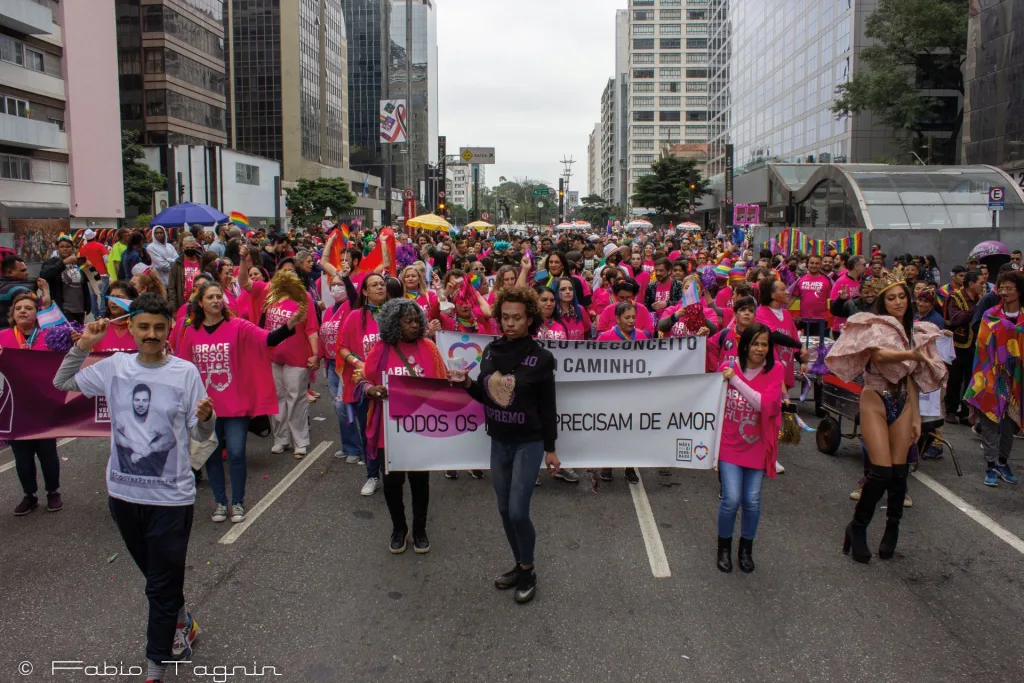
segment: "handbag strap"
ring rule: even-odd
[[[418,376],[413,367],[409,363],[407,358],[402,354],[400,350],[396,344],[390,344],[389,346],[396,352],[409,373],[410,376],[414,377]]]

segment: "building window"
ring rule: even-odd
[[[699,93],[708,91],[708,86],[706,82],[702,83],[688,82],[686,84],[686,92],[691,93]]]
[[[646,21],[655,19],[653,10],[635,10],[633,13],[633,21]]]
[[[651,175],[650,168],[636,168],[631,170],[631,177],[635,179]]]
[[[659,76],[663,78],[668,77],[673,77],[677,78],[681,76],[681,68],[659,68]]]
[[[164,90],[146,90],[145,95],[145,108],[147,116],[167,116],[185,121],[221,132],[225,131],[225,110],[174,91]]]
[[[654,27],[653,23],[648,25],[633,25],[633,35],[654,35]]]
[[[31,180],[31,158],[9,155],[0,155],[0,178],[12,180]]]
[[[654,161],[654,155],[650,154],[634,154],[632,157],[632,163],[636,165],[645,164],[652,164]],[[653,142],[653,140],[649,142]]]
[[[634,111],[632,115],[632,121],[654,121],[654,111]]]
[[[680,138],[680,126],[659,126],[659,137],[670,140],[674,138],[676,139]]]
[[[651,107],[655,106],[655,98],[652,96],[647,96],[637,97],[635,96],[632,103],[633,107]]]
[[[653,151],[655,148],[655,141],[652,139],[648,140],[632,140],[632,148],[637,151]]]
[[[45,66],[44,53],[27,47],[25,48],[26,60],[26,67],[32,70],[40,72],[45,72]]]
[[[632,126],[632,133],[634,136],[645,135],[654,136],[654,126]]]
[[[686,125],[686,134],[691,135],[702,136],[707,134],[707,126],[702,126]]]
[[[633,77],[637,79],[654,79],[654,69],[633,69]]]
[[[681,0],[661,0],[660,4],[662,7],[673,6],[681,6]]]
[[[672,121],[681,121],[681,112],[677,111],[659,111],[659,120],[667,122]]]
[[[686,79],[707,79],[708,73],[707,69],[691,69],[687,68],[686,71]]]
[[[655,44],[655,40],[652,38],[648,39],[633,39],[633,46],[634,50],[654,49]]]
[[[686,29],[686,35],[707,35],[708,29],[706,24],[687,24]]]
[[[687,21],[703,21],[707,19],[707,10],[697,10],[687,9]]]
[[[687,96],[686,101],[686,106],[706,106],[708,99],[706,96]]]
[[[708,55],[705,53],[687,53],[686,58],[686,64],[706,64],[708,61]]]
[[[664,39],[660,39],[660,49],[681,49],[681,39],[676,38],[674,39],[666,39],[662,38]]]
[[[255,165],[244,164],[240,162],[236,162],[236,183],[259,186],[260,182],[259,173],[259,167]]]
[[[24,46],[22,42],[6,35],[0,35],[0,60],[6,61],[12,63],[22,66],[24,65]]]
[[[655,55],[652,53],[635,53],[633,56],[633,63],[642,65],[651,64],[655,64]]]
[[[703,121],[705,122],[708,120],[707,111],[686,111],[686,121],[691,122]]]
[[[48,121],[53,124],[57,125],[60,132],[65,132],[65,122],[61,119],[49,118]]]
[[[660,10],[660,20],[681,20],[681,10]]]
[[[668,97],[662,96],[664,97],[659,97],[659,107],[665,108],[668,107],[681,107],[681,97],[676,96],[672,96]]]
[[[681,35],[681,24],[661,24],[659,28],[659,35]]]
[[[172,50],[164,48],[146,48],[145,53],[145,73],[163,73],[169,76],[177,78],[217,94],[225,94],[225,73],[212,69],[197,61]]]
[[[654,83],[633,83],[633,92],[638,93],[653,93],[655,89]]]
[[[664,64],[681,64],[681,53],[663,53],[659,55],[660,59],[659,63]]]
[[[686,38],[686,49],[693,49],[702,50],[708,48],[708,39],[704,38]]]
[[[26,118],[30,118],[30,105],[28,101],[19,99],[12,97],[0,97],[0,113],[4,113],[8,115]]]
[[[664,93],[672,93],[681,92],[681,82],[660,82],[659,85],[659,92]]]

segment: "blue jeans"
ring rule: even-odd
[[[99,288],[100,294],[98,298],[91,287],[87,287],[90,301],[90,311],[96,320],[106,316],[107,309],[106,302],[104,298],[109,290],[110,283],[108,274],[100,276]]]
[[[373,459],[366,457],[366,432],[369,407],[369,400],[364,397],[362,401],[355,403],[349,403],[342,406],[344,413],[341,430],[342,444],[342,451],[347,455],[359,455],[365,459],[368,478],[378,477],[382,459],[378,457]],[[353,416],[353,422],[349,423],[347,415],[350,409]]]
[[[232,504],[244,504],[245,488],[247,473],[246,446],[249,417],[233,417],[227,418],[217,417],[215,427],[218,443],[216,450],[206,462],[207,475],[211,490],[217,503],[227,505],[225,486],[224,464],[221,455],[223,449],[227,448],[232,495]]]
[[[764,475],[764,470],[744,467],[719,461],[719,470],[722,486],[722,499],[720,503],[718,517],[718,536],[732,538],[737,511],[742,502],[741,537],[748,540],[754,540],[760,516],[760,505],[761,487]]]
[[[335,360],[326,358],[326,365],[328,388],[333,404],[339,427],[342,454],[362,456],[364,449],[360,430],[357,422],[349,423],[346,406],[342,401],[342,384],[341,377],[335,372]],[[355,404],[352,404],[353,412],[357,412]],[[363,420],[365,424],[365,413]]]
[[[533,565],[536,539],[536,533],[530,517],[530,505],[538,473],[544,458],[544,447],[541,441],[522,443],[505,442],[491,438],[490,466],[491,476],[505,532],[516,562],[526,565]]]

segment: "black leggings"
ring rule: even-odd
[[[38,490],[36,465],[34,460],[38,457],[43,476],[45,489],[48,493],[58,491],[60,487],[60,470],[59,457],[57,451],[56,439],[33,439],[29,440],[14,440],[9,442],[15,457],[17,475],[26,496],[35,496]]]
[[[382,486],[386,503],[391,517],[394,529],[408,529],[403,498],[405,481],[408,477],[412,503],[412,533],[425,532],[427,513],[429,502],[429,472],[425,471],[400,472],[385,472]]]

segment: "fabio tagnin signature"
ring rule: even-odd
[[[195,678],[208,679],[216,683],[227,683],[227,681],[262,677],[283,676],[273,665],[262,665],[254,661],[244,664],[210,665],[197,664],[189,660],[163,662],[167,667],[167,673],[190,675]],[[140,677],[144,672],[144,667],[119,661],[115,663],[104,661],[100,663],[90,663],[79,660],[56,660],[49,663],[49,675],[54,678],[65,676],[73,677],[80,676],[112,678],[121,677]],[[35,671],[34,663],[26,660],[19,663],[16,668],[22,676],[31,676]]]

